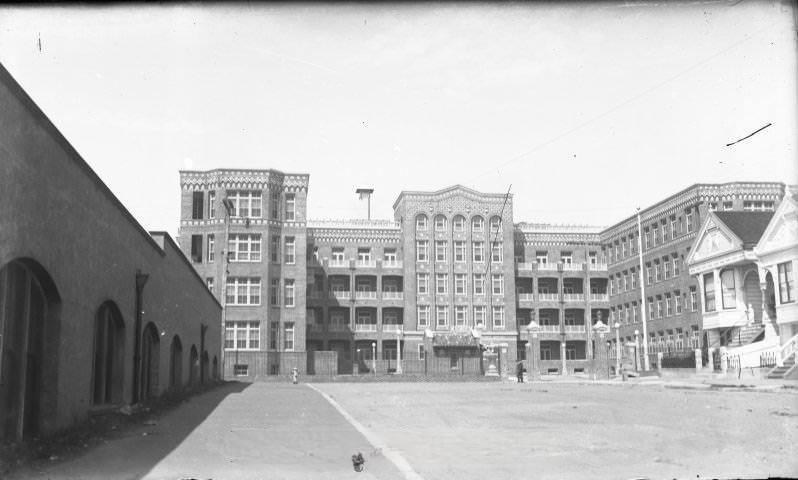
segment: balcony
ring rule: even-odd
[[[403,298],[403,292],[391,291],[383,291],[382,294],[382,298],[386,300],[402,300]]]
[[[347,268],[349,267],[349,261],[345,259],[330,259],[329,262],[328,266],[330,267]]]
[[[377,330],[377,324],[375,323],[360,323],[355,325],[355,331],[358,332],[376,332]]]
[[[567,263],[563,263],[563,270],[566,271],[583,271],[584,269],[584,263],[579,262],[575,263],[565,262]]]
[[[532,271],[534,268],[534,263],[533,263],[516,262],[516,266],[517,270],[522,271]]]
[[[534,301],[534,294],[532,293],[518,293],[517,296],[519,301],[525,301],[530,302]]]
[[[383,332],[386,332],[401,333],[403,329],[403,325],[401,324],[383,324],[382,327]]]
[[[565,332],[568,333],[582,333],[586,332],[586,327],[583,323],[582,325],[565,325]]]
[[[538,301],[558,301],[559,299],[559,294],[555,293],[539,293],[538,296]]]
[[[366,290],[364,291],[356,291],[355,296],[356,299],[361,300],[376,300],[377,296],[377,292],[374,290]]]
[[[608,268],[607,263],[602,262],[599,262],[595,263],[589,263],[589,270],[592,271],[607,271]]]
[[[564,301],[569,302],[583,302],[585,299],[585,295],[582,293],[564,293],[563,295]]]
[[[370,259],[358,259],[356,262],[356,267],[359,268],[376,268],[376,260]]]
[[[609,300],[609,296],[605,293],[591,293],[590,296],[590,300],[593,301],[601,301],[605,302]]]
[[[347,300],[351,299],[351,292],[347,291],[333,291],[331,292],[330,293],[330,298],[332,298],[340,300]]]
[[[382,264],[383,269],[384,268],[395,268],[402,269],[403,267],[403,262],[399,260],[384,260]]]
[[[555,263],[542,263],[536,262],[537,270],[542,271],[557,271],[559,266]]]
[[[560,328],[559,324],[556,324],[552,325],[540,325],[540,332],[554,333],[558,333],[560,332]]]

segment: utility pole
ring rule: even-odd
[[[646,309],[647,305],[645,293],[645,281],[643,269],[644,267],[643,261],[642,238],[642,231],[640,209],[638,206],[637,211],[638,239],[638,246],[639,268],[641,292],[641,313],[643,333],[643,347],[644,363],[643,361],[644,371],[648,371],[650,367],[648,354],[647,331],[647,314]]]
[[[225,229],[225,233],[223,242],[222,279],[220,290],[220,301],[222,308],[221,332],[220,333],[221,340],[220,345],[221,352],[220,356],[221,360],[221,372],[220,377],[224,381],[225,373],[225,346],[226,324],[226,286],[229,263],[229,231],[230,219],[235,209],[233,202],[226,196],[222,201],[225,211],[224,225]],[[237,346],[237,341],[234,340]]]

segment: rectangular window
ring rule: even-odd
[[[279,191],[273,191],[271,194],[271,219],[275,220],[279,220],[280,202],[280,195]]]
[[[418,360],[424,360],[425,358],[425,347],[423,344],[419,344],[418,347]]]
[[[397,265],[397,254],[396,249],[390,248],[384,249],[383,260],[385,266],[393,266]]]
[[[428,262],[429,259],[428,254],[428,240],[416,240],[416,244],[417,262]]]
[[[589,252],[589,263],[592,265],[596,265],[597,263],[597,253],[595,252]]]
[[[447,218],[442,215],[437,215],[434,220],[435,231],[437,231],[441,232],[446,231],[447,226],[446,223],[446,219]]]
[[[502,225],[502,221],[500,217],[496,216],[495,216],[490,219],[490,232],[493,233],[497,233],[501,231]]]
[[[428,227],[427,218],[426,216],[422,215],[421,215],[416,218],[416,230],[419,231],[426,231]]]
[[[724,201],[723,204],[723,209],[724,211],[728,211],[733,209],[733,202],[729,201]]]
[[[208,263],[213,263],[215,258],[215,237],[213,234],[209,234],[207,238],[207,259]]]
[[[294,351],[294,322],[286,322],[284,330],[284,351]]]
[[[638,277],[639,275],[633,267],[630,272],[632,288],[634,289],[638,288]]]
[[[204,192],[193,192],[192,199],[192,219],[203,219],[203,214]]]
[[[654,245],[657,245],[661,243],[661,240],[659,234],[659,229],[657,224],[653,224],[651,228],[652,228],[652,234]]]
[[[474,312],[474,323],[475,327],[484,327],[485,323],[485,306],[474,306],[473,310]]]
[[[231,216],[239,218],[261,218],[262,214],[261,210],[262,202],[262,196],[261,191],[229,191],[228,198],[232,203],[232,207]]]
[[[203,240],[202,235],[191,235],[191,257],[193,262],[198,263],[202,263],[203,257],[202,252],[203,244]]]
[[[436,294],[446,294],[448,291],[448,274],[436,274]]]
[[[230,234],[228,244],[228,260],[231,262],[259,262],[261,259],[261,236],[258,234]],[[276,237],[278,243],[279,245],[279,237]]]
[[[284,279],[284,307],[295,307],[295,279]]]
[[[448,326],[448,306],[438,305],[436,308],[436,325],[439,327],[443,327]]]
[[[234,364],[234,376],[248,376],[248,365],[246,364]]]
[[[644,231],[644,244],[646,249],[650,248],[651,242],[650,236],[650,232],[648,227],[646,227]]]
[[[417,294],[425,294],[429,293],[429,285],[428,287],[429,274],[425,273],[417,273]]]
[[[673,267],[673,271],[674,277],[676,277],[680,275],[680,260],[679,258],[675,253],[672,258]]]
[[[485,274],[473,274],[474,294],[476,296],[480,296],[484,295],[484,288]]]
[[[284,264],[291,265],[295,264],[296,258],[296,246],[294,237],[285,237],[284,244]]]
[[[657,296],[656,311],[656,318],[662,318],[664,315],[664,301],[662,297],[661,296]]]
[[[743,201],[743,211],[772,211],[774,208],[774,202],[770,201]]]
[[[210,191],[209,193],[208,191],[208,214],[210,219],[216,218],[215,217],[215,193],[214,191]]]
[[[466,294],[466,275],[459,273],[454,274],[455,284],[455,294],[462,295]]]
[[[698,311],[698,293],[695,287],[690,287],[690,308],[691,312],[695,312]]]
[[[492,242],[491,255],[491,262],[495,263],[499,263],[503,261],[503,242]]]
[[[657,280],[658,282],[662,280],[662,270],[660,262],[657,260],[654,262],[656,282]]]
[[[279,326],[278,322],[270,322],[269,341],[269,349],[273,350],[277,349],[279,333]]]
[[[228,277],[226,289],[226,303],[229,305],[260,305],[261,281],[260,277]]]
[[[687,233],[689,233],[693,232],[694,225],[693,224],[693,215],[692,211],[686,211],[685,214],[686,225]]]
[[[676,239],[678,235],[677,222],[675,215],[674,215],[670,217],[671,233],[671,239]]]
[[[429,326],[429,319],[430,305],[418,305],[417,310],[417,318],[419,327],[425,327]]]
[[[504,328],[505,324],[504,315],[504,306],[492,306],[492,310],[493,328]]]
[[[467,307],[465,306],[459,305],[455,307],[455,326],[467,326]]]
[[[504,291],[504,280],[502,274],[492,274],[492,295],[503,295]]]
[[[214,277],[207,277],[206,280],[206,284],[208,289],[212,292],[214,292]]]
[[[666,316],[669,317],[673,315],[673,307],[672,298],[670,294],[666,294],[665,296]]]
[[[732,309],[736,308],[736,296],[734,272],[734,269],[727,269],[722,271],[720,275],[721,279],[722,303],[724,309]]]
[[[454,218],[453,223],[453,230],[456,232],[461,232],[465,230],[465,218],[459,215]]]
[[[654,302],[653,298],[649,297],[648,300],[648,319],[651,320],[655,318],[654,313]]]
[[[480,241],[474,241],[472,245],[473,263],[484,263],[484,242]]]
[[[255,321],[229,321],[225,323],[225,349],[255,350],[259,348],[259,337],[260,335],[259,322]]]
[[[345,262],[344,253],[344,247],[333,247],[331,253],[332,255],[331,260],[333,264],[337,265],[341,265]]]
[[[621,239],[621,253],[624,258],[627,256],[627,248],[626,239],[625,237]]]
[[[651,285],[652,284],[654,280],[653,269],[651,265],[650,264],[646,264],[646,269],[647,285]]]
[[[270,304],[272,306],[279,306],[279,294],[280,282],[279,278],[271,278],[270,281],[270,292],[269,290]]]
[[[358,248],[357,253],[357,258],[358,264],[363,265],[367,265],[371,264],[371,248]]]
[[[682,301],[682,296],[678,290],[675,294],[675,307],[676,313],[677,315],[682,313],[683,308]]]
[[[454,262],[465,262],[465,241],[454,241]]]
[[[708,205],[708,210],[711,211],[717,211],[717,202],[710,202]]]
[[[285,193],[285,221],[295,221],[296,217],[296,210],[295,212],[296,203],[295,194],[291,193]]]
[[[270,243],[270,258],[271,262],[275,263],[279,263],[280,241],[280,236],[272,235]]]
[[[446,262],[447,256],[447,241],[435,241],[435,248],[436,262]]]
[[[795,283],[793,277],[793,269],[792,262],[785,262],[777,265],[778,273],[779,291],[780,303],[783,304],[793,302],[795,299]]]
[[[536,251],[536,261],[539,265],[543,265],[547,264],[548,256],[548,255],[547,251]]]
[[[714,273],[708,273],[704,275],[705,309],[705,311],[710,312],[715,311],[715,298],[714,277]]]
[[[671,265],[672,265],[668,258],[666,257],[667,258],[663,258],[664,276],[665,280],[671,277]]]

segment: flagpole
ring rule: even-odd
[[[640,209],[638,206],[637,210],[638,244],[639,271],[641,291],[641,312],[643,336],[644,371],[649,371],[650,366],[648,353],[647,330],[647,306],[645,290],[645,285],[642,242],[642,231],[641,222]]]

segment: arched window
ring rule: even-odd
[[[732,309],[736,308],[735,276],[733,269],[722,270],[720,275],[721,279],[722,303],[724,309]]]
[[[123,399],[124,355],[124,323],[118,308],[114,302],[109,301],[102,304],[98,311],[95,319],[94,340],[93,385],[93,392],[92,401],[94,405],[120,403]]]
[[[484,230],[484,218],[480,216],[474,216],[472,219],[472,231],[475,232],[483,232]]]
[[[199,381],[199,357],[197,349],[195,345],[192,345],[190,352],[189,377],[189,382],[191,386],[196,386]]]
[[[153,322],[149,322],[142,333],[141,368],[140,400],[155,397],[158,393],[159,378],[160,338],[158,329]]]
[[[174,389],[182,387],[182,370],[183,358],[182,356],[183,352],[182,343],[178,335],[174,335],[170,349],[170,355],[171,359],[170,366],[170,375],[169,382],[170,388]]]
[[[428,228],[428,219],[426,215],[422,214],[421,214],[416,217],[416,231],[426,231]]]
[[[456,232],[461,232],[465,230],[465,219],[462,215],[458,215],[454,217],[453,222],[453,230]]]
[[[498,216],[493,216],[490,221],[490,233],[496,233],[501,231],[502,226],[502,222],[500,217]]]
[[[435,231],[446,231],[447,227],[447,220],[445,216],[443,215],[437,215],[435,218],[434,222],[435,226]]]

